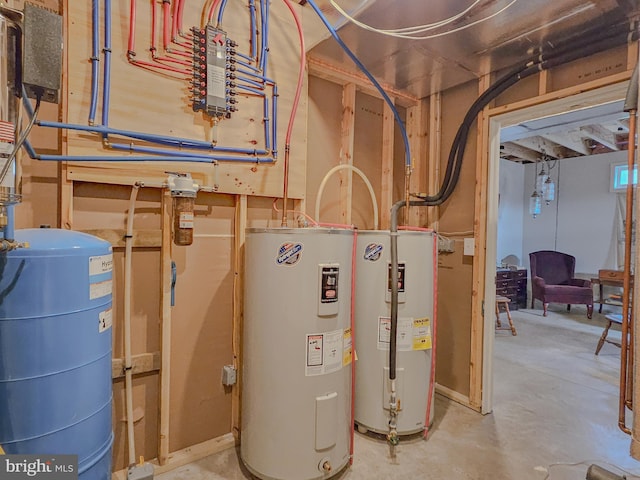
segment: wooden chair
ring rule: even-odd
[[[510,299],[506,297],[502,296],[496,296],[495,310],[496,314],[496,330],[511,330],[512,335],[516,337],[517,333],[513,323],[509,308]],[[509,327],[502,327],[502,324],[500,320],[500,309],[501,305],[505,309],[507,317],[509,323]]]
[[[605,342],[612,344],[620,348],[621,344],[618,342],[607,338],[609,330],[613,323],[620,325],[622,324],[622,314],[609,314],[605,316],[607,323],[603,332],[598,342],[596,350],[594,355],[598,355]]]

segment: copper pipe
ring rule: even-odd
[[[635,356],[634,335],[634,329],[630,321],[629,328],[629,346],[628,351],[627,374],[627,386],[626,407],[633,411],[633,388],[634,384],[633,371],[634,373],[633,366]],[[629,305],[630,318],[634,318],[633,312],[634,304],[634,289],[631,287]]]
[[[284,163],[283,198],[282,218],[281,223],[281,227],[288,227],[288,216],[287,212],[288,206],[288,194],[289,172],[289,162],[290,146],[288,143],[285,147]]]
[[[621,357],[619,401],[619,411],[618,426],[624,432],[630,435],[631,431],[626,425],[626,413],[628,389],[629,382],[628,375],[630,373],[629,362],[631,358],[629,354],[629,328],[631,309],[630,311],[631,259],[631,243],[633,215],[633,177],[635,154],[635,141],[629,143],[628,156],[628,171],[630,175],[630,179],[627,185],[626,196],[625,239],[623,290],[622,322],[621,327]],[[635,138],[636,126],[636,109],[629,110],[629,128],[630,134]]]

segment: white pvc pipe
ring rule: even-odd
[[[131,342],[131,298],[132,286],[131,281],[132,259],[132,247],[133,225],[136,199],[140,185],[137,183],[133,185],[130,198],[125,239],[124,274],[124,353],[126,412],[127,433],[129,464],[130,466],[136,464],[133,409],[132,361]]]
[[[364,173],[355,166],[347,164],[342,164],[336,166],[329,170],[323,179],[319,187],[316,200],[314,219],[319,222],[321,200],[324,189],[329,178],[335,173],[344,169],[350,169],[361,177],[368,189],[371,199],[373,208],[374,220],[374,229],[378,229],[378,211],[377,200],[372,185]]]

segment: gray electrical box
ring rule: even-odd
[[[129,467],[127,474],[127,480],[152,480],[154,477],[154,469],[152,464],[148,463],[139,464]]]
[[[62,66],[62,17],[57,14],[25,2],[24,13],[24,27],[23,31],[24,41],[22,81],[29,97],[34,98],[40,96],[42,101],[53,103],[58,103],[60,94]]]
[[[237,371],[233,365],[224,365],[222,372],[222,384],[225,386],[231,386],[237,384]]]

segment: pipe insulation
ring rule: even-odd
[[[593,464],[588,468],[586,476],[586,480],[624,480],[627,478],[624,476],[620,476],[609,471],[597,465]]]

